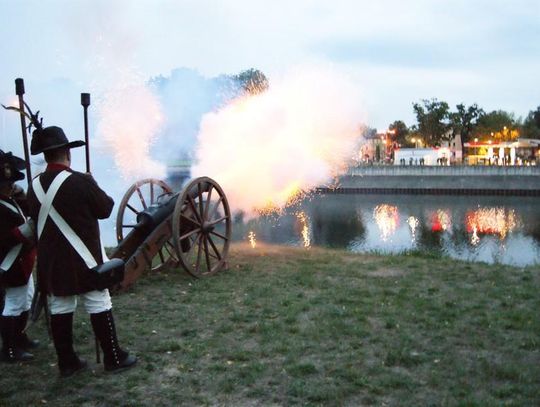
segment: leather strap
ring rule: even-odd
[[[20,207],[19,207],[16,202],[15,205],[10,204],[10,203],[3,200],[0,200],[0,204],[1,204],[9,209],[14,212],[24,217],[24,215]]]
[[[35,178],[32,184],[35,193],[38,200],[41,204],[38,221],[38,240],[40,237],[47,219],[49,216],[66,239],[83,260],[88,268],[92,268],[97,266],[97,262],[89,250],[80,238],[56,210],[52,204],[55,196],[63,182],[72,174],[67,171],[61,171],[55,178],[51,184],[47,192],[45,193],[39,180],[39,177]]]
[[[11,248],[6,255],[0,264],[0,273],[5,272],[10,269],[22,250],[22,244],[20,243]],[[21,209],[17,204],[13,205],[3,200],[0,200],[0,203],[12,211],[24,217]]]
[[[21,242],[11,248],[3,260],[0,265],[0,273],[7,272],[5,271],[9,270],[19,255],[23,246]]]

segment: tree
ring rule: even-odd
[[[474,104],[466,108],[463,103],[456,105],[456,111],[449,114],[449,117],[452,130],[452,134],[455,138],[459,133],[461,139],[462,147],[464,142],[470,141],[473,131],[477,127],[479,118],[484,114],[483,109],[479,108],[477,104]]]
[[[391,124],[389,126],[389,130],[393,132],[393,137],[394,141],[401,145],[404,145],[408,143],[407,136],[410,132],[408,127],[407,126],[404,122],[400,120],[396,120]]]
[[[449,115],[449,107],[447,103],[434,98],[430,100],[424,99],[419,103],[413,103],[413,108],[417,118],[418,126],[418,131],[426,145],[436,146],[441,144],[442,141],[448,140],[452,137],[449,133],[450,125],[448,121]]]
[[[377,133],[377,129],[369,127],[369,126],[362,124],[359,129],[361,137],[365,139],[375,137]]]
[[[535,111],[530,111],[523,123],[522,128],[522,136],[525,138],[540,139],[540,107],[539,105]]]
[[[246,92],[253,95],[261,93],[268,89],[269,85],[269,82],[265,75],[259,70],[251,68],[251,69],[240,72],[239,74],[234,76],[234,79],[237,80],[245,91]]]
[[[504,141],[510,141],[518,137],[519,133],[518,131],[519,125],[512,114],[502,110],[497,110],[480,116],[478,120],[477,126],[473,131],[472,136],[485,141],[489,140]]]

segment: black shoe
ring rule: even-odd
[[[60,376],[64,378],[71,376],[81,371],[85,370],[89,366],[86,360],[82,358],[76,357],[76,359],[73,359],[69,364],[61,366],[59,364]]]
[[[28,320],[28,311],[24,311],[18,318],[18,322],[19,326],[18,333],[17,345],[22,349],[26,350],[38,348],[41,343],[37,340],[31,340],[24,331]]]
[[[110,372],[115,372],[127,369],[132,367],[136,365],[138,359],[134,356],[126,353],[126,357],[120,362],[117,365],[116,363],[110,364],[105,363],[104,365],[105,371]]]
[[[9,316],[2,316],[0,322],[0,329],[3,345],[0,354],[0,360],[7,362],[25,362],[33,359],[33,355],[20,348],[17,342],[18,337],[19,317]]]
[[[104,367],[107,372],[124,370],[131,367],[132,367],[136,364],[137,360],[136,356],[130,355],[119,346],[117,338],[113,315],[110,310],[104,312],[91,314],[91,322],[96,337],[104,353]]]
[[[19,341],[19,345],[21,349],[28,350],[37,348],[41,345],[39,340],[33,340],[29,339],[27,335],[23,333],[20,338]]]
[[[21,362],[25,362],[33,360],[34,356],[30,353],[29,353],[22,349],[11,347],[7,348],[3,348],[1,352],[0,359],[1,361],[10,363]]]
[[[67,377],[86,368],[87,364],[86,360],[79,358],[73,348],[73,335],[72,331],[73,317],[73,313],[68,313],[64,314],[53,314],[50,318],[51,331],[56,352],[58,359],[58,365],[61,377]]]

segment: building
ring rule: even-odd
[[[496,142],[490,141],[486,142],[480,141],[473,141],[464,144],[466,155],[465,163],[471,165],[536,165],[540,164],[540,140],[520,138],[515,141],[504,141]]]
[[[394,150],[394,165],[399,165],[403,166],[412,165],[424,165],[428,166],[443,165],[450,165],[451,150],[447,147],[441,147],[439,148],[402,148]]]

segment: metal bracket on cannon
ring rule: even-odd
[[[137,182],[128,189],[119,206],[116,224],[116,230],[118,245],[109,257],[125,259],[126,265],[125,277],[120,288],[129,286],[147,269],[155,271],[168,267],[181,267],[195,277],[202,277],[214,274],[225,267],[231,238],[231,216],[228,201],[222,189],[212,178],[200,177],[189,182],[180,192],[174,193],[165,182],[154,179],[147,179]]]

